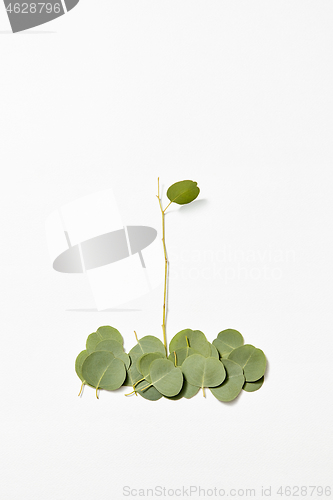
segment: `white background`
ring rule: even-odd
[[[208,488],[256,488],[259,497],[262,487],[272,485],[272,498],[280,485],[331,485],[332,455],[332,170],[333,6],[331,1],[184,1],[82,0],[73,11],[53,22],[26,33],[11,35],[4,7],[0,9],[0,33],[1,273],[1,498],[8,500],[123,499],[123,485],[133,488],[197,486]],[[270,363],[264,388],[253,394],[243,393],[234,404],[221,404],[208,392],[206,400],[200,394],[192,400],[149,402],[138,397],[125,397],[123,392],[101,393],[99,402],[90,388],[78,399],[80,383],[74,371],[75,356],[83,349],[87,334],[108,323],[123,332],[127,350],[134,346],[134,333],[161,335],[162,289],[114,311],[95,313],[93,299],[84,277],[53,272],[46,245],[44,222],[49,213],[65,203],[105,188],[113,187],[126,224],[160,225],[160,216],[155,195],[158,174],[165,188],[181,179],[196,179],[201,189],[200,200],[185,208],[172,208],[166,218],[170,262],[169,338],[185,327],[203,330],[211,341],[222,328],[237,328],[247,341],[263,349]]]

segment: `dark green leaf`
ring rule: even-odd
[[[167,196],[170,201],[181,205],[189,203],[196,199],[199,194],[200,190],[198,187],[196,182],[189,180],[185,180],[176,183],[169,187],[167,191]]]

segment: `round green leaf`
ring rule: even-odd
[[[127,371],[126,379],[125,380],[123,384],[125,386],[134,386],[143,378],[141,373],[137,370],[136,363],[133,363],[133,360],[132,363],[130,367]]]
[[[192,348],[202,355],[206,357],[211,356],[211,346],[203,332],[198,330],[184,329],[176,334],[171,341],[169,348],[171,353],[181,348],[188,347],[188,346]]]
[[[95,351],[108,351],[114,354],[115,357],[118,358],[123,361],[126,367],[126,369],[128,369],[130,365],[130,359],[128,354],[124,352],[122,345],[117,341],[113,340],[103,340],[97,344],[94,350]]]
[[[162,398],[162,394],[153,386],[148,387],[145,391],[140,390],[142,389],[148,385],[150,385],[148,381],[145,380],[138,383],[135,389],[137,393],[145,399],[152,401],[156,401]]]
[[[213,340],[213,344],[219,352],[221,357],[228,358],[229,353],[238,347],[243,346],[244,342],[243,336],[236,330],[230,329],[226,329],[226,330],[219,332],[217,339]]]
[[[146,336],[140,339],[139,339],[137,344],[130,350],[129,354],[133,362],[136,362],[139,357],[143,354],[155,352],[161,352],[164,356],[166,355],[165,348],[161,340],[156,337],[152,336]]]
[[[83,383],[84,381],[82,374],[82,367],[83,363],[89,354],[87,350],[84,350],[80,352],[76,359],[75,364],[75,370],[78,376]]]
[[[226,372],[226,377],[222,384],[216,387],[210,389],[214,396],[219,400],[225,402],[231,401],[237,397],[241,391],[244,384],[244,376],[242,367],[233,361],[226,359],[221,359],[222,362],[225,368]]]
[[[118,341],[122,346],[123,342],[123,338],[118,330],[110,326],[104,326],[98,328],[96,332],[89,335],[87,339],[86,345],[86,349],[90,352],[94,351],[97,344],[103,340],[114,340]]]
[[[97,389],[99,388],[107,390],[114,390],[119,388],[124,382],[126,375],[126,369],[124,363],[110,352],[106,351],[95,351],[87,356],[82,366],[82,375],[84,380]]]
[[[194,354],[198,354],[198,352],[192,348],[190,347],[184,347],[179,349],[169,354],[168,359],[172,361],[175,366],[181,366],[186,358]],[[175,358],[175,354],[176,352],[176,356]],[[176,359],[176,364],[175,362]]]
[[[167,191],[167,196],[170,201],[181,205],[183,204],[187,204],[191,202],[196,199],[199,194],[200,190],[198,187],[196,182],[189,180],[185,180],[177,182],[169,187]]]
[[[262,386],[264,382],[264,376],[258,380],[254,382],[245,382],[244,387],[243,385],[243,390],[247,392],[254,392],[260,389]]]
[[[182,387],[183,383],[183,375],[181,369],[173,365],[172,361],[165,359],[156,359],[151,363],[150,368],[150,373],[151,383],[162,395],[169,396],[174,396],[179,393]]]
[[[215,358],[220,359],[219,351],[217,349],[213,344],[210,344],[211,348],[211,352],[210,356]]]
[[[223,364],[218,359],[211,357],[206,358],[199,354],[194,354],[186,359],[182,365],[182,369],[185,379],[192,385],[203,388],[204,387],[214,387],[220,385],[225,378],[226,374]]]
[[[168,399],[173,400],[178,400],[182,398],[190,399],[197,394],[200,388],[196,386],[194,386],[188,383],[186,379],[184,378],[183,382],[183,386],[180,392],[176,395],[172,397],[170,397],[164,396]]]
[[[155,353],[148,353],[144,354],[137,360],[136,364],[137,370],[141,373],[144,378],[150,382],[151,382],[149,372],[150,374],[150,366],[152,362],[156,359],[164,358],[165,357],[162,353],[158,352],[153,352]]]
[[[256,348],[252,345],[247,344],[233,350],[229,355],[228,358],[237,363],[243,368],[244,373],[246,382],[254,382],[260,379],[264,375],[266,367],[266,358],[262,350]]]

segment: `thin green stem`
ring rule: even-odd
[[[163,340],[166,353],[166,357],[168,355],[166,335],[166,306],[167,286],[167,282],[168,264],[166,248],[165,239],[165,210],[163,210],[160,196],[159,177],[158,180],[158,193],[157,197],[159,201],[160,208],[162,216],[162,239],[164,252],[165,264],[164,287],[163,313],[163,321],[162,326],[163,336]]]

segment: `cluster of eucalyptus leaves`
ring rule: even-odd
[[[146,336],[137,340],[136,344],[127,354],[124,350],[122,336],[118,330],[110,326],[102,326],[95,332],[89,335],[86,342],[86,349],[78,355],[75,365],[76,372],[82,382],[80,395],[84,384],[95,388],[97,398],[99,388],[110,391],[116,390],[123,386],[131,386],[134,390],[129,394],[135,394],[149,400],[156,401],[163,397],[175,400],[183,398],[190,399],[202,389],[204,395],[207,387],[219,401],[228,402],[236,398],[241,391],[254,392],[263,385],[266,366],[266,358],[263,351],[249,344],[244,344],[243,336],[237,330],[229,329],[220,332],[211,344],[200,330],[185,329],[177,333],[170,342],[170,353],[167,357],[164,344],[156,336]]]
[[[99,389],[111,391],[116,390],[123,386],[130,386],[134,389],[128,395],[135,394],[152,401],[158,400],[162,397],[175,400],[183,398],[190,399],[202,389],[203,396],[207,387],[217,399],[224,402],[232,401],[243,391],[254,392],[263,385],[266,366],[266,358],[263,351],[249,344],[245,344],[242,336],[237,330],[229,329],[221,331],[213,342],[209,342],[203,332],[198,330],[186,329],[179,332],[173,337],[168,348],[166,337],[168,262],[165,239],[165,213],[172,202],[181,205],[190,203],[196,199],[200,192],[196,182],[188,180],[178,182],[169,187],[166,194],[169,200],[168,205],[163,209],[158,179],[158,192],[157,196],[162,216],[162,238],[165,262],[164,277],[163,320],[162,326],[163,342],[155,336],[148,335],[139,340],[135,332],[137,343],[127,354],[124,349],[122,336],[118,330],[110,326],[103,326],[88,336],[85,349],[76,357],[75,370],[82,382],[80,396],[84,385],[95,387],[97,399]]]

